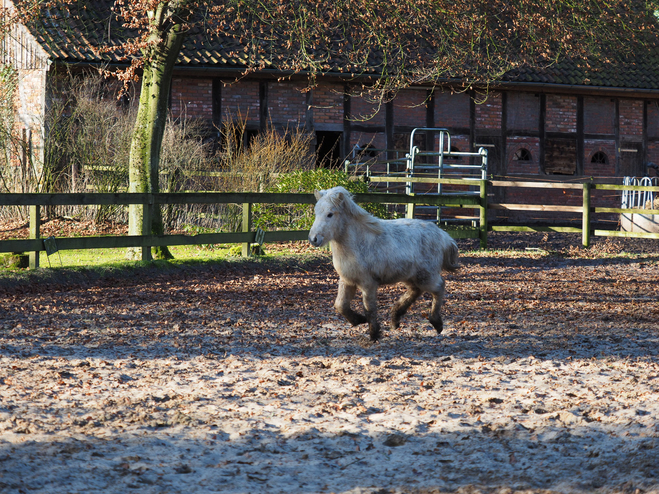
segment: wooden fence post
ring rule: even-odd
[[[583,247],[588,248],[590,245],[591,218],[590,217],[590,199],[591,183],[586,181],[583,185],[583,200],[582,223],[582,243]]]
[[[479,207],[480,214],[479,229],[480,249],[487,249],[487,233],[488,229],[487,218],[487,180],[480,180],[480,209]]]
[[[251,215],[252,203],[243,203],[242,216],[242,232],[246,233],[250,232],[251,228]],[[250,242],[242,243],[242,257],[249,257],[251,252],[250,251]]]
[[[29,205],[29,239],[40,239],[40,233],[41,213],[39,205]],[[29,265],[30,269],[35,269],[39,267],[39,261],[40,251],[33,251],[29,253]]]
[[[413,219],[414,218],[415,210],[415,204],[413,203],[410,203],[406,204],[406,212],[405,217],[409,219]],[[412,193],[408,193],[407,195],[409,196],[413,196],[416,194]]]
[[[154,202],[152,194],[148,194],[145,203],[143,204],[142,235],[145,236],[150,236],[152,232],[153,202]],[[142,261],[153,261],[150,244],[142,247]]]

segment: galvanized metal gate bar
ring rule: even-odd
[[[478,181],[487,180],[487,150],[481,146],[477,152],[461,152],[452,150],[450,132],[447,128],[422,127],[413,129],[410,135],[409,152],[406,157],[407,161],[406,175],[411,178],[424,174],[426,175],[437,173],[437,178],[455,178]],[[421,151],[414,143],[416,132],[429,132],[438,136],[438,151]],[[423,194],[451,195],[479,195],[481,190],[480,186],[476,182],[473,190],[465,191],[447,192],[443,190],[443,184],[437,183],[437,193],[425,190]],[[473,160],[468,164],[447,163],[446,159],[463,157],[477,158],[480,164],[473,164]],[[449,218],[442,218],[442,207],[440,206],[436,208],[436,222],[449,221]],[[437,157],[436,164],[419,163],[418,159],[424,157]],[[409,181],[406,185],[406,193],[415,194],[415,181]],[[415,217],[414,205],[409,205],[406,213],[407,217]],[[459,220],[470,220],[473,224],[480,220],[478,215],[473,217],[463,218]],[[477,172],[469,175],[467,171]]]

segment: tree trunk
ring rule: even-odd
[[[169,96],[174,65],[179,54],[184,36],[178,24],[171,24],[162,20],[167,14],[171,20],[171,13],[165,12],[168,7],[168,2],[160,2],[153,15],[154,30],[150,40],[152,44],[146,49],[144,69],[138,112],[131,144],[129,168],[129,192],[155,194],[159,192],[159,165],[162,141],[166,122]],[[153,208],[150,228],[143,228],[143,205],[130,205],[129,210],[129,235],[141,235],[148,230],[154,235],[161,235],[165,232],[159,205]],[[168,247],[154,247],[155,258],[173,259]],[[129,249],[127,257],[134,259],[142,256],[140,249]]]

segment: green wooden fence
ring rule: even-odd
[[[575,184],[548,182],[514,181],[440,179],[429,177],[371,177],[371,181],[378,182],[404,183],[409,182],[433,184],[445,184],[479,186],[480,190],[478,208],[480,209],[479,234],[477,238],[481,238],[481,247],[485,248],[487,244],[487,238],[486,233],[490,231],[501,232],[547,232],[578,233],[582,234],[582,243],[583,247],[590,247],[590,236],[600,236],[650,238],[659,239],[659,233],[631,232],[625,232],[614,230],[593,229],[593,214],[602,213],[617,213],[659,215],[659,210],[646,209],[642,210],[591,206],[591,198],[594,190],[624,191],[622,190],[651,191],[659,194],[659,187],[641,186],[632,186],[608,184],[596,184],[589,182]],[[518,188],[530,188],[576,190],[582,190],[582,202],[581,206],[537,204],[523,204],[495,203],[488,200],[488,193],[495,187]],[[499,210],[537,212],[568,212],[582,214],[582,227],[566,227],[535,225],[531,226],[515,225],[488,225],[486,210]],[[468,238],[475,238],[472,234]],[[470,207],[465,204],[461,207]]]
[[[364,203],[423,205],[475,209],[479,210],[478,226],[446,229],[455,238],[479,238],[481,248],[487,248],[487,231],[528,232],[558,232],[581,233],[583,247],[589,247],[591,236],[639,237],[659,239],[659,233],[622,232],[613,230],[593,229],[593,213],[639,213],[638,209],[591,207],[592,190],[631,190],[659,192],[659,187],[650,187],[584,183],[576,184],[533,182],[444,179],[417,177],[371,177],[372,182],[413,182],[479,187],[479,194],[445,196],[372,193],[355,195],[356,202]],[[243,209],[242,231],[233,233],[209,233],[193,235],[155,235],[117,236],[56,238],[58,250],[141,247],[143,260],[151,260],[151,246],[164,246],[233,243],[242,244],[242,255],[249,256],[249,245],[255,242],[256,233],[252,227],[252,204],[315,204],[315,199],[312,194],[264,193],[173,193],[151,194],[121,193],[108,194],[98,193],[68,194],[0,194],[0,206],[28,206],[30,213],[30,238],[0,241],[0,252],[30,252],[30,267],[39,267],[39,252],[48,250],[40,234],[41,208],[45,206],[72,205],[143,205],[144,223],[148,225],[152,208],[171,204],[241,204]],[[488,192],[494,187],[560,188],[582,190],[583,201],[581,206],[535,204],[505,204],[488,202]],[[547,211],[581,213],[582,227],[488,225],[487,209],[494,210]],[[308,230],[265,231],[263,242],[307,240]],[[641,210],[643,214],[659,215],[659,210]]]
[[[39,252],[48,250],[40,232],[41,208],[45,206],[78,205],[126,205],[135,204],[143,206],[144,224],[148,226],[152,208],[170,204],[241,204],[243,208],[242,232],[230,233],[209,233],[193,235],[152,235],[146,233],[142,235],[63,238],[55,238],[58,250],[137,247],[142,249],[142,260],[151,260],[151,246],[162,246],[237,243],[242,244],[242,255],[249,256],[249,244],[255,242],[256,233],[252,227],[252,204],[315,204],[314,194],[230,193],[173,193],[151,194],[125,193],[36,194],[0,194],[0,206],[28,206],[30,213],[29,239],[21,239],[0,241],[0,252],[30,252],[30,267],[35,268],[39,266]],[[356,201],[362,203],[445,205],[460,207],[480,207],[480,199],[476,197],[411,196],[403,194],[368,193],[355,195]],[[307,240],[308,230],[265,231],[263,242]],[[458,234],[478,238],[480,233],[478,229]]]

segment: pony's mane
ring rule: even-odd
[[[374,234],[379,234],[383,232],[383,229],[380,220],[366,211],[355,202],[351,193],[344,188],[339,186],[334,188],[330,196],[328,194],[328,199],[336,206],[342,208],[345,212],[351,216],[367,230]],[[344,197],[341,200],[341,195]]]

